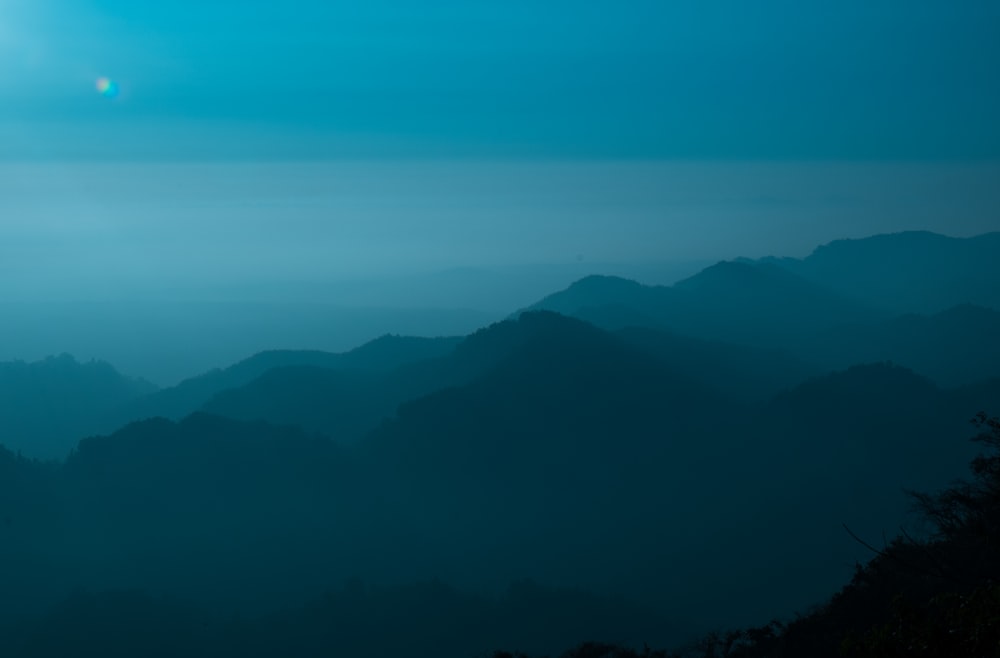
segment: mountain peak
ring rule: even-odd
[[[797,277],[771,264],[743,261],[745,260],[724,260],[708,267],[696,274],[676,283],[675,288],[687,290],[703,290],[720,285],[727,286],[736,285],[742,287],[759,282],[778,281],[782,280],[791,281]]]
[[[634,290],[645,286],[633,280],[611,275],[589,275],[578,280],[571,284],[568,289],[573,290],[586,291],[591,293],[596,292],[606,292],[624,290]]]
[[[993,308],[1000,308],[1000,300],[995,283],[1000,272],[996,255],[1000,250],[1000,231],[966,238],[952,237],[926,231],[907,231],[873,236],[867,238],[837,240],[818,247],[806,259],[770,261],[804,278],[870,305],[898,313],[934,313],[961,303],[972,303]]]
[[[502,321],[479,330],[468,337],[459,345],[458,350],[466,354],[477,354],[481,356],[507,354],[529,342],[554,338],[564,341],[567,337],[602,333],[598,329],[584,321],[549,310],[529,310],[520,313],[516,318]]]
[[[955,238],[928,231],[902,231],[902,232],[879,234],[863,238],[850,238],[838,239],[816,247],[808,258],[820,258],[843,252],[876,251],[889,254],[920,249],[936,249],[947,248],[952,243],[960,242],[962,238]]]

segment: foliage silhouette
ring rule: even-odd
[[[1000,656],[1000,420],[981,413],[973,420],[979,431],[974,440],[988,449],[971,461],[972,480],[961,481],[935,494],[912,493],[916,505],[931,526],[930,536],[918,540],[905,532],[880,550],[868,564],[858,566],[851,582],[816,610],[785,625],[775,624],[734,632],[736,638],[724,655],[740,658],[782,658],[796,656],[879,658],[889,656],[935,656],[945,658],[984,658]]]

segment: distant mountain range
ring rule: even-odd
[[[108,363],[97,361],[79,363],[71,355],[63,354],[32,363],[17,361],[0,363],[0,443],[34,457],[61,458],[85,435],[107,429],[103,423],[104,415],[131,401],[155,391],[156,387],[142,380],[123,376]]]
[[[133,401],[117,412],[110,425],[115,426],[136,419],[158,416],[179,419],[211,403],[216,396],[230,390],[246,386],[268,374],[260,386],[267,387],[267,382],[281,374],[268,375],[272,371],[295,368],[302,372],[310,370],[318,371],[319,376],[336,371],[343,378],[361,383],[400,366],[442,356],[452,351],[462,338],[426,338],[385,335],[348,352],[338,353],[280,350],[262,352],[225,369],[216,370],[183,381],[177,385]]]
[[[910,231],[854,240],[839,240],[819,247],[806,259],[768,258],[759,262],[775,264],[809,281],[867,305],[897,314],[908,313],[933,314],[961,304],[971,304],[1000,310],[1000,257],[1000,231],[967,238],[955,238],[922,231]]]
[[[526,310],[549,310],[585,319],[605,328],[621,328],[629,326],[658,326],[695,337],[770,347],[781,347],[807,332],[880,319],[886,314],[853,302],[771,264],[721,262],[670,287],[643,286],[635,282],[605,277],[587,277],[531,306]]]
[[[914,369],[943,386],[960,386],[1000,375],[1000,311],[984,306],[998,287],[988,284],[1000,277],[992,256],[1000,233],[963,240],[916,232],[837,242],[821,247],[806,259],[770,259],[718,263],[670,287],[647,286],[617,277],[590,276],[540,301],[528,309],[556,311],[629,336],[636,346],[669,362],[673,368],[737,398],[762,400],[810,376],[860,363],[892,361]],[[2,443],[38,456],[61,457],[84,435],[109,431],[130,421],[157,416],[178,419],[200,409],[236,418],[297,424],[345,441],[355,441],[393,414],[398,404],[441,388],[465,382],[511,346],[480,350],[490,358],[473,357],[475,338],[456,352],[462,337],[431,339],[387,335],[349,352],[265,351],[223,370],[214,370],[163,390],[120,376],[104,363],[103,382],[91,381],[97,370],[81,367],[71,391],[66,376],[73,368],[70,357],[61,357],[62,369],[12,364],[0,369]],[[912,293],[931,277],[939,282],[922,288],[928,295]],[[925,314],[924,310],[943,305],[946,310]],[[20,380],[33,367],[31,383]]]
[[[965,420],[1000,395],[1000,382],[947,391],[899,366],[873,365],[809,379],[764,403],[724,393],[709,380],[670,364],[678,355],[671,337],[643,331],[612,333],[558,314],[537,311],[475,333],[443,357],[407,364],[375,377],[430,372],[450,373],[451,383],[413,397],[351,447],[289,426],[296,410],[312,415],[312,405],[354,407],[361,393],[328,387],[341,370],[299,366],[267,371],[249,390],[276,376],[286,384],[283,428],[261,421],[241,422],[199,412],[178,422],[156,418],[129,425],[111,435],[84,439],[63,465],[46,467],[0,453],[0,468],[9,474],[0,490],[0,514],[15,541],[0,545],[0,558],[28,550],[38,562],[21,568],[9,591],[41,605],[76,586],[134,586],[188,598],[219,592],[210,605],[262,610],[320,594],[318,585],[354,575],[398,583],[436,577],[476,589],[496,589],[523,577],[627,597],[679,619],[715,617],[733,624],[754,620],[750,613],[778,614],[824,596],[844,579],[845,566],[863,553],[840,528],[841,521],[869,537],[905,521],[906,501],[900,489],[941,486],[960,473],[973,448],[963,441]],[[724,605],[711,593],[732,587]],[[657,598],[669,586],[675,604]],[[757,363],[766,353],[745,351]],[[725,558],[738,546],[740,561]]]
[[[119,374],[110,364],[102,362],[79,363],[70,355],[49,358],[35,363],[12,362],[0,363],[0,444],[34,457],[57,459],[65,457],[81,438],[91,434],[106,433],[132,421],[155,417],[180,419],[204,407],[219,393],[247,385],[273,370],[294,367],[314,367],[324,373],[336,371],[360,380],[405,364],[432,358],[452,351],[461,338],[426,338],[385,335],[348,352],[336,352],[277,350],[259,353],[232,366],[185,380],[176,386],[158,390],[153,384]]]
[[[1000,326],[1000,266],[995,256],[1000,248],[1000,232],[962,240],[925,233],[903,233],[853,241],[841,241],[819,248],[806,260],[784,259],[744,260],[719,263],[670,287],[645,286],[629,280],[590,276],[530,306],[528,310],[550,310],[584,319],[604,328],[655,327],[689,336],[784,351],[797,359],[823,369],[845,368],[853,364],[882,360],[899,362],[945,385],[961,385],[1000,374],[1000,341],[994,339]]]
[[[588,277],[528,308],[544,308],[574,315],[586,308],[620,306],[641,311],[647,306],[655,319],[678,321],[680,312],[693,310],[708,315],[713,311],[735,312],[748,309],[779,315],[797,309],[807,318],[790,318],[797,323],[838,321],[849,322],[874,315],[933,314],[957,305],[970,304],[1000,310],[1000,294],[995,283],[1000,277],[997,255],[1000,250],[1000,231],[971,238],[953,238],[925,232],[905,232],[855,240],[841,240],[819,247],[806,259],[772,257],[756,260],[741,259],[720,262],[670,287],[645,287],[617,277]],[[701,299],[690,301],[683,293],[697,293]]]
[[[0,368],[0,500],[1,612],[11,618],[50,607],[74,591],[134,588],[196,602],[206,608],[269,616],[307,600],[321,601],[328,585],[355,577],[395,587],[439,578],[465,591],[500,592],[520,578],[617,597],[685,628],[705,619],[720,625],[759,623],[824,599],[867,554],[841,527],[874,540],[909,520],[905,489],[932,491],[962,474],[974,451],[965,425],[976,412],[1000,413],[1000,311],[988,305],[987,285],[960,287],[960,273],[995,237],[958,242],[919,233],[821,249],[804,261],[722,262],[668,288],[609,277],[588,277],[508,318],[465,336],[440,338],[384,336],[349,352],[268,351],[162,390],[121,375],[105,363],[79,363],[67,356]],[[870,244],[883,245],[895,265],[966,248],[931,267],[942,282],[932,303],[911,294],[883,304],[897,274],[878,281],[866,295],[795,270],[857,259],[862,272]],[[991,263],[979,262],[983,276],[997,282]],[[66,457],[60,462],[35,462],[34,454]]]
[[[670,287],[648,286],[615,277],[590,276],[532,305],[528,310],[552,310],[622,334],[643,350],[669,362],[674,369],[739,399],[762,400],[810,376],[860,363],[891,361],[911,368],[943,386],[961,386],[1000,375],[1000,312],[995,283],[1000,277],[993,254],[1000,243],[1000,233],[964,239],[914,232],[835,242],[819,248],[808,258],[721,262]],[[273,351],[259,353],[226,369],[211,371],[157,392],[150,384],[118,375],[108,364],[75,366],[70,356],[38,364],[0,364],[0,442],[35,456],[62,457],[83,435],[110,431],[130,421],[159,416],[178,420],[199,409],[236,418],[296,424],[350,443],[392,416],[399,404],[442,388],[467,382],[513,345],[477,346],[476,336],[430,339],[387,335],[349,352]]]

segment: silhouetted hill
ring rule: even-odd
[[[665,329],[691,338],[773,350],[778,349],[793,358],[823,369],[842,369],[858,363],[890,360],[908,366],[945,386],[957,386],[1000,375],[1000,311],[965,303],[928,316],[913,314],[891,317],[863,306],[772,263],[721,262],[670,288],[643,286],[634,282],[591,276],[531,307],[555,310],[586,320],[605,329],[642,328]]]
[[[737,658],[775,658],[786,656],[881,658],[888,656],[932,656],[937,657],[996,656],[1000,640],[1000,504],[1000,418],[978,413],[972,422],[979,431],[972,440],[984,450],[969,463],[971,474],[937,491],[917,491],[910,496],[925,532],[915,535],[905,531],[884,534],[881,542],[870,542],[871,560],[858,564],[851,580],[825,602],[785,623],[774,621],[743,630],[716,633],[700,642],[702,656],[728,655]]]
[[[527,334],[518,323],[499,323],[464,338],[445,355],[404,362],[397,367],[380,371],[300,366],[271,369],[244,385],[220,392],[200,408],[211,413],[244,420],[265,420],[270,422],[297,425],[310,431],[322,433],[342,443],[355,442],[393,415],[400,404],[441,389],[470,382],[510,354],[525,340]]]
[[[500,322],[466,337],[448,356],[413,363],[385,372],[374,373],[325,368],[295,367],[272,369],[248,384],[219,393],[201,408],[210,413],[245,420],[266,420],[273,423],[298,425],[310,431],[321,432],[340,442],[352,443],[394,415],[399,405],[436,391],[472,382],[532,342],[543,340],[560,341],[567,326],[585,326],[542,314],[526,313],[517,321]],[[692,339],[656,330],[632,329],[619,332],[618,337],[648,358],[656,359],[671,372],[740,400],[761,400],[820,371],[782,353]]]
[[[132,420],[156,416],[179,419],[201,408],[219,393],[246,385],[273,368],[302,367],[336,369],[372,373],[390,370],[401,365],[448,354],[461,339],[460,337],[426,338],[385,335],[348,352],[336,353],[312,351],[274,350],[260,353],[224,369],[216,370],[186,380],[175,386],[137,400],[117,412],[105,425],[109,429]]]
[[[735,405],[615,337],[555,316],[524,314],[549,329],[563,322],[563,333],[528,341],[487,375],[467,385],[441,391],[402,406],[398,415],[361,446],[367,459],[381,470],[381,489],[394,496],[431,535],[454,537],[454,527],[462,527],[463,542],[445,545],[441,572],[457,579],[539,573],[596,588],[614,585],[636,597],[649,596],[648,583],[667,582],[686,610],[726,616],[805,605],[830,593],[849,573],[847,566],[864,555],[839,525],[845,521],[863,533],[880,533],[885,524],[905,521],[907,504],[901,488],[943,484],[960,473],[969,452],[948,439],[975,411],[968,401],[945,393],[910,371],[885,365],[868,366],[807,382],[755,411]],[[717,585],[728,592],[725,605],[708,594]],[[740,553],[739,568],[724,566],[733,549]]]
[[[321,432],[341,442],[354,442],[392,416],[401,404],[443,389],[467,384],[486,374],[516,353],[539,341],[562,342],[567,331],[593,331],[595,336],[604,334],[584,323],[549,313],[525,313],[519,320],[497,323],[474,333],[464,339],[446,356],[418,361],[384,372],[365,372],[327,368],[294,367],[273,369],[244,386],[221,392],[201,408],[211,413],[244,420],[266,420],[270,422],[298,425],[310,431]],[[695,371],[698,366],[688,358],[688,371]],[[704,379],[710,383],[724,383],[717,377]]]
[[[679,318],[674,322],[679,330],[698,336],[780,346],[786,338],[812,332],[819,329],[869,321],[879,316],[878,312],[849,300],[820,285],[812,283],[771,264],[752,264],[743,262],[723,261],[675,284],[674,288],[693,296],[692,316]]]
[[[501,596],[490,596],[462,591],[438,581],[384,587],[370,585],[353,578],[342,587],[329,589],[325,595],[276,613],[249,617],[225,617],[195,604],[134,589],[73,593],[46,613],[11,628],[4,628],[4,656],[11,658],[63,658],[67,656],[189,656],[193,658],[261,658],[277,656],[363,658],[461,658],[490,655],[490,651],[513,645],[537,654],[553,655],[562,648],[576,643],[583,636],[642,646],[643,642],[663,643],[676,635],[668,622],[622,600],[570,589],[550,588],[528,581],[513,582]]]
[[[154,386],[141,380],[123,376],[107,363],[99,361],[80,363],[67,353],[31,363],[17,361],[0,363],[0,444],[32,457],[63,458],[84,434],[96,431],[100,428],[102,417],[112,409],[155,390]]]
[[[772,348],[783,347],[788,340],[826,328],[871,321],[880,317],[879,312],[851,301],[774,265],[743,262],[721,262],[671,287],[645,286],[629,281],[607,277],[589,277],[573,284],[567,289],[549,296],[532,306],[528,310],[549,310],[583,318],[605,329],[617,329],[632,326],[654,326],[705,339],[742,343]]]
[[[809,340],[804,339],[792,348],[808,352],[814,361],[828,368],[844,368],[853,364],[885,360],[905,365],[943,386],[960,386],[1000,375],[1000,312],[972,305],[962,305],[928,316],[910,314],[873,324],[858,324],[820,333]]]
[[[855,240],[839,240],[819,247],[806,259],[764,259],[817,284],[868,305],[897,313],[935,313],[960,304],[974,304],[1000,310],[1000,233],[990,233],[968,238],[954,238],[924,231],[910,231]]]
[[[871,555],[848,536],[841,524],[878,546],[884,534],[895,534],[903,524],[918,536],[922,529],[909,512],[912,504],[903,491],[941,488],[960,475],[975,449],[966,440],[968,420],[980,409],[982,400],[1000,391],[994,386],[981,385],[978,391],[943,391],[908,369],[883,363],[860,366],[810,380],[764,404],[740,429],[748,439],[735,453],[735,468],[729,479],[742,494],[732,499],[720,547],[737,547],[742,560],[753,562],[759,587],[766,587],[770,596],[787,601],[795,610],[803,610],[813,602],[826,598],[838,585],[851,577],[851,563],[868,559]],[[725,550],[712,546],[710,554],[724,561]],[[730,587],[745,577],[737,573],[731,577]],[[761,611],[768,605],[762,597],[754,605]]]
[[[54,474],[58,472],[58,462],[42,462],[26,458],[0,446],[0,531],[8,538],[23,536],[34,533],[45,526],[54,507]]]
[[[198,413],[176,422],[162,418],[133,423],[111,434],[84,439],[64,464],[46,466],[0,450],[0,520],[0,558],[5,584],[0,609],[19,616],[51,605],[75,590],[139,589],[189,600],[208,609],[264,615],[321,595],[326,585],[353,576],[390,585],[440,578],[464,591],[496,592],[520,577],[622,597],[673,619],[681,627],[759,623],[823,599],[844,581],[864,551],[841,528],[843,522],[864,537],[877,537],[907,520],[903,488],[933,488],[963,473],[969,445],[951,440],[967,419],[1000,392],[1000,379],[946,391],[905,368],[873,363],[791,385],[801,364],[776,352],[722,346],[645,328],[610,333],[585,322],[549,312],[529,312],[474,333],[445,354],[381,371],[300,366],[275,368],[212,401],[308,426],[374,417],[382,411],[365,406],[399,401],[398,411],[354,445],[343,446],[311,431]],[[771,367],[758,386],[786,390],[768,402],[748,402],[754,378],[736,381],[744,372]]]
[[[548,295],[539,302],[531,306],[528,310],[549,310],[569,316],[573,316],[583,308],[602,308],[606,306],[619,306],[637,311],[644,309],[652,309],[654,316],[659,317],[662,313],[661,308],[666,307],[677,297],[669,286],[647,286],[619,277],[592,275],[576,281],[564,290]]]
[[[802,460],[812,454],[814,469],[796,468],[801,473],[809,471],[818,478],[822,469],[833,468],[830,478],[842,477],[844,466],[850,466],[854,477],[860,478],[866,474],[873,480],[879,476],[892,487],[914,489],[936,488],[948,482],[940,479],[942,473],[959,473],[972,455],[961,445],[946,445],[950,437],[959,436],[978,408],[971,396],[956,398],[941,390],[928,380],[905,368],[886,363],[850,367],[844,371],[812,379],[775,398],[762,412],[764,434],[774,437],[790,437],[808,427],[808,433],[802,433],[800,442],[782,446],[782,459],[800,453]],[[845,508],[865,509],[860,495]]]
[[[171,301],[180,291],[163,289],[164,299],[150,290],[146,300],[114,301],[0,301],[0,342],[9,358],[63,352],[100,356],[125,372],[138,374],[164,387],[265,350],[286,347],[308,347],[338,354],[386,333],[408,336],[462,336],[500,317],[500,313],[420,306],[420,298],[412,293],[405,304],[386,308],[370,298],[356,306],[318,301],[339,299],[319,290],[302,294],[304,283],[290,284],[271,295],[263,281],[240,290],[215,289],[222,297],[212,296],[213,282],[202,280],[191,291],[193,301]]]
[[[429,338],[408,336],[384,335],[342,355],[337,368],[372,371],[386,371],[415,362],[447,355],[460,343],[464,340],[463,336]]]
[[[680,463],[688,465],[712,450],[701,434],[702,420],[712,414],[724,419],[740,415],[722,397],[699,383],[679,375],[617,338],[582,322],[549,313],[525,313],[518,322],[498,324],[465,346],[475,352],[490,344],[518,344],[517,348],[488,372],[467,385],[445,389],[402,406],[396,419],[384,426],[359,447],[368,463],[379,466],[382,490],[390,493],[435,536],[454,536],[456,526],[462,528],[463,542],[442,545],[442,569],[456,578],[508,579],[515,573],[534,576],[537,569],[564,583],[580,577],[612,582],[623,575],[615,564],[626,544],[635,552],[633,566],[652,557],[635,535],[668,522],[662,516],[687,515],[683,509],[661,510],[662,501],[683,487],[680,481],[668,482]],[[584,553],[597,561],[584,569]]]
[[[408,382],[398,380],[394,373],[382,375],[373,373],[304,366],[271,369],[246,385],[220,392],[201,408],[210,413],[243,420],[265,420],[276,423],[296,425],[312,432],[319,432],[342,444],[355,442],[394,412],[399,403],[409,396]],[[414,394],[424,393],[423,389],[417,385]]]
[[[674,372],[707,384],[725,394],[744,401],[765,401],[784,389],[790,388],[811,377],[823,373],[819,367],[802,361],[783,351],[761,349],[717,341],[701,340],[667,331],[638,326],[613,332],[626,342],[660,360]]]
[[[195,414],[178,423],[161,418],[134,423],[111,435],[85,438],[62,466],[48,471],[29,462],[12,463],[21,476],[5,496],[6,483],[0,487],[0,517],[11,522],[0,527],[0,562],[17,567],[5,582],[0,608],[27,611],[65,595],[75,588],[140,588],[198,600],[201,604],[245,611],[270,610],[320,594],[324,585],[355,574],[396,578],[414,572],[413,560],[420,560],[421,538],[412,536],[406,523],[377,500],[364,477],[334,443],[297,430]],[[403,542],[412,553],[400,554],[393,548]],[[9,460],[0,457],[0,469],[10,468]]]
[[[854,367],[810,380],[775,398],[761,412],[761,435],[771,441],[787,441],[768,458],[794,461],[796,474],[805,481],[834,483],[849,473],[857,489],[846,490],[838,508],[842,514],[859,512],[871,515],[890,491],[933,489],[949,482],[948,474],[959,474],[971,455],[968,444],[953,443],[955,436],[962,436],[968,421],[981,407],[971,389],[960,396],[941,390],[928,380],[905,368],[884,362]],[[896,517],[905,508],[897,506],[883,509],[871,519]],[[977,388],[991,390],[984,384]]]

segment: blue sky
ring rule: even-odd
[[[504,315],[588,273],[613,273],[656,283],[690,265],[738,256],[803,255],[828,240],[912,229],[967,236],[1000,228],[1000,2],[993,0],[402,0],[0,0],[0,302],[296,300],[341,305],[464,307]],[[76,323],[21,321],[4,336],[5,358],[62,352],[121,361],[120,342],[155,356],[164,346],[141,332],[82,347]],[[95,88],[100,78],[113,79],[119,93],[110,99]],[[287,339],[263,347],[327,347]]]
[[[984,0],[843,0],[836,2],[701,0],[567,1],[373,0],[366,2],[247,0],[139,2],[132,0],[0,0],[0,156],[4,158],[241,159],[429,156],[698,159],[994,159],[1000,156],[1000,78],[994,68],[1000,57],[1000,3]],[[98,95],[93,83],[102,75],[116,80],[122,92],[114,100]]]
[[[471,266],[638,263],[804,253],[829,240],[911,228],[966,235],[997,229],[1000,150],[1000,3],[994,1],[850,0],[823,3],[779,0],[370,0],[352,3],[310,0],[0,0],[0,298],[43,296],[85,298],[178,296],[272,281],[314,281]],[[105,76],[115,81],[119,93],[110,99],[94,85]]]

